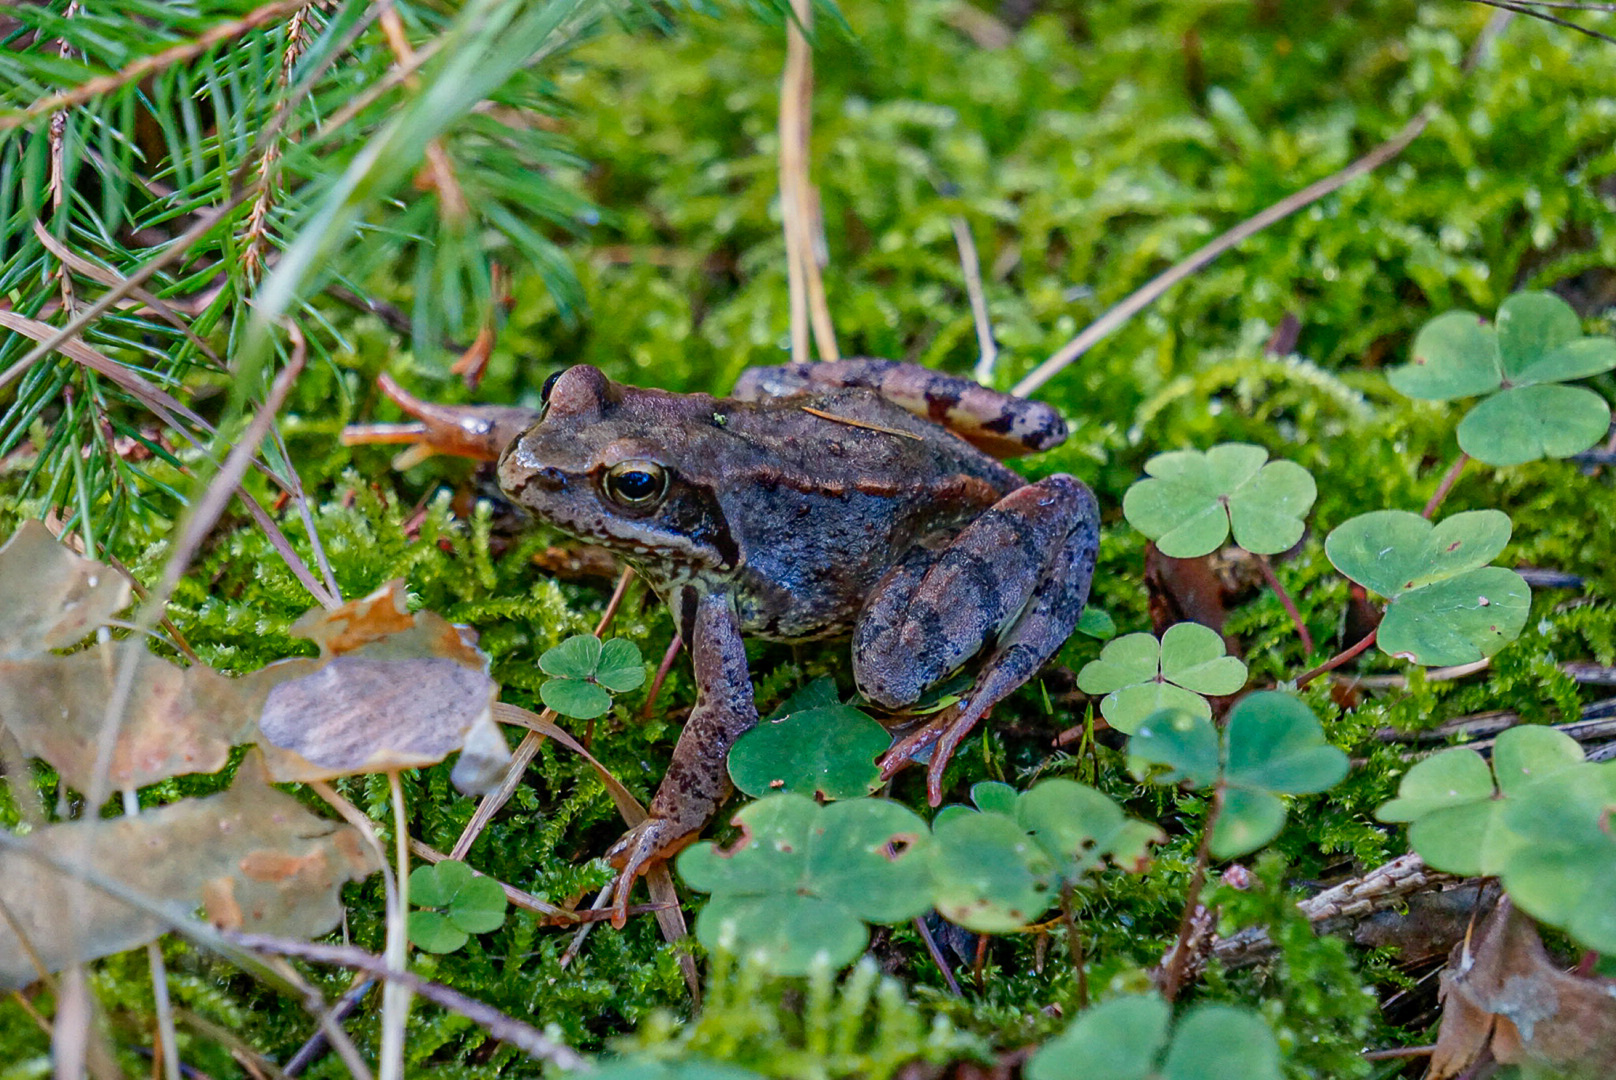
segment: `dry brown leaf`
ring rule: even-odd
[[[32,519],[24,523],[0,550],[0,655],[29,655],[76,644],[130,603],[131,583],[109,566],[79,556],[57,541],[42,522]]]
[[[40,828],[23,839],[24,844],[59,858],[84,859],[95,873],[121,882],[185,919],[200,905],[214,922],[232,930],[308,938],[328,932],[341,921],[340,888],[346,881],[363,879],[379,867],[353,828],[314,816],[293,798],[270,787],[260,754],[249,753],[228,791],[117,819],[88,819]],[[19,852],[0,852],[0,902],[15,920],[48,970],[134,948],[160,935],[160,921]],[[39,975],[9,922],[0,918],[0,987],[17,988],[34,981]],[[70,921],[75,910],[83,920],[76,926]]]
[[[149,652],[138,642],[115,640],[66,656],[50,654],[0,660],[0,722],[16,739],[23,753],[49,762],[71,787],[84,791],[91,789],[100,735],[126,650],[139,651],[108,774],[112,788],[136,788],[178,775],[216,772],[226,764],[231,746],[256,740],[252,725],[272,683],[307,670],[312,661],[289,661],[241,679],[232,679],[200,664],[183,669]]]
[[[406,613],[404,582],[395,580],[371,595],[329,612],[315,610],[294,625],[293,632],[318,642],[323,656],[317,671],[278,683],[267,695],[260,722],[271,771],[278,781],[308,781],[430,765],[461,749],[452,779],[465,792],[477,794],[497,784],[510,760],[508,748],[489,712],[499,689],[487,673],[487,663],[462,630],[432,612]]]
[[[1443,1080],[1463,1074],[1490,1047],[1494,1060],[1506,1065],[1521,1065],[1526,1075],[1550,1075],[1568,1080],[1602,1080],[1616,1074],[1616,980],[1585,977],[1562,971],[1545,950],[1533,921],[1514,910],[1507,900],[1502,900],[1474,939],[1455,946],[1442,977],[1443,1018],[1429,1073],[1431,1080]]]

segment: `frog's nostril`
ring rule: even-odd
[[[534,481],[542,488],[547,491],[556,492],[563,490],[566,485],[566,476],[561,470],[554,467],[545,467],[534,473]]]

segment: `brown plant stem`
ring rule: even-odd
[[[1293,600],[1278,579],[1267,556],[1259,554],[1257,558],[1258,565],[1268,585],[1278,598],[1292,620],[1304,649],[1304,655],[1311,656],[1314,650],[1314,642]]]
[[[1320,675],[1335,669],[1361,654],[1374,644],[1378,633],[1378,627],[1354,645],[1298,678],[1295,687],[1299,690]]]
[[[1470,459],[1468,454],[1461,451],[1442,479],[1423,509],[1421,516],[1429,520],[1444,501]]]
[[[1224,807],[1224,787],[1221,781],[1214,790],[1197,853],[1195,866],[1187,893],[1184,910],[1176,941],[1163,976],[1162,995],[1167,1002],[1173,1002],[1181,986],[1189,953],[1189,945],[1210,860],[1210,846],[1212,835]]]

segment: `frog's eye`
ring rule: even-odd
[[[548,405],[553,388],[563,373],[560,369],[549,375],[542,385],[540,395],[541,404]]]
[[[669,485],[668,471],[657,463],[643,460],[630,460],[614,465],[604,477],[604,491],[612,501],[626,508],[642,509],[655,505],[666,495]]]

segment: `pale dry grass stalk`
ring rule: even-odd
[[[821,361],[840,358],[820,270],[819,237],[822,233],[818,193],[810,178],[809,156],[813,86],[812,50],[806,35],[812,29],[812,0],[792,0],[793,18],[787,20],[787,59],[782,82],[779,126],[781,211],[786,248],[791,321],[792,361],[810,361],[810,330]]]
[[[1104,314],[1014,386],[1012,393],[1024,397],[1034,392],[1095,345],[1104,340],[1171,289],[1247,239],[1397,157],[1424,130],[1437,110],[1433,103],[1423,106],[1396,135],[1340,170],[1280,200],[1232,228],[1136,290]]]

